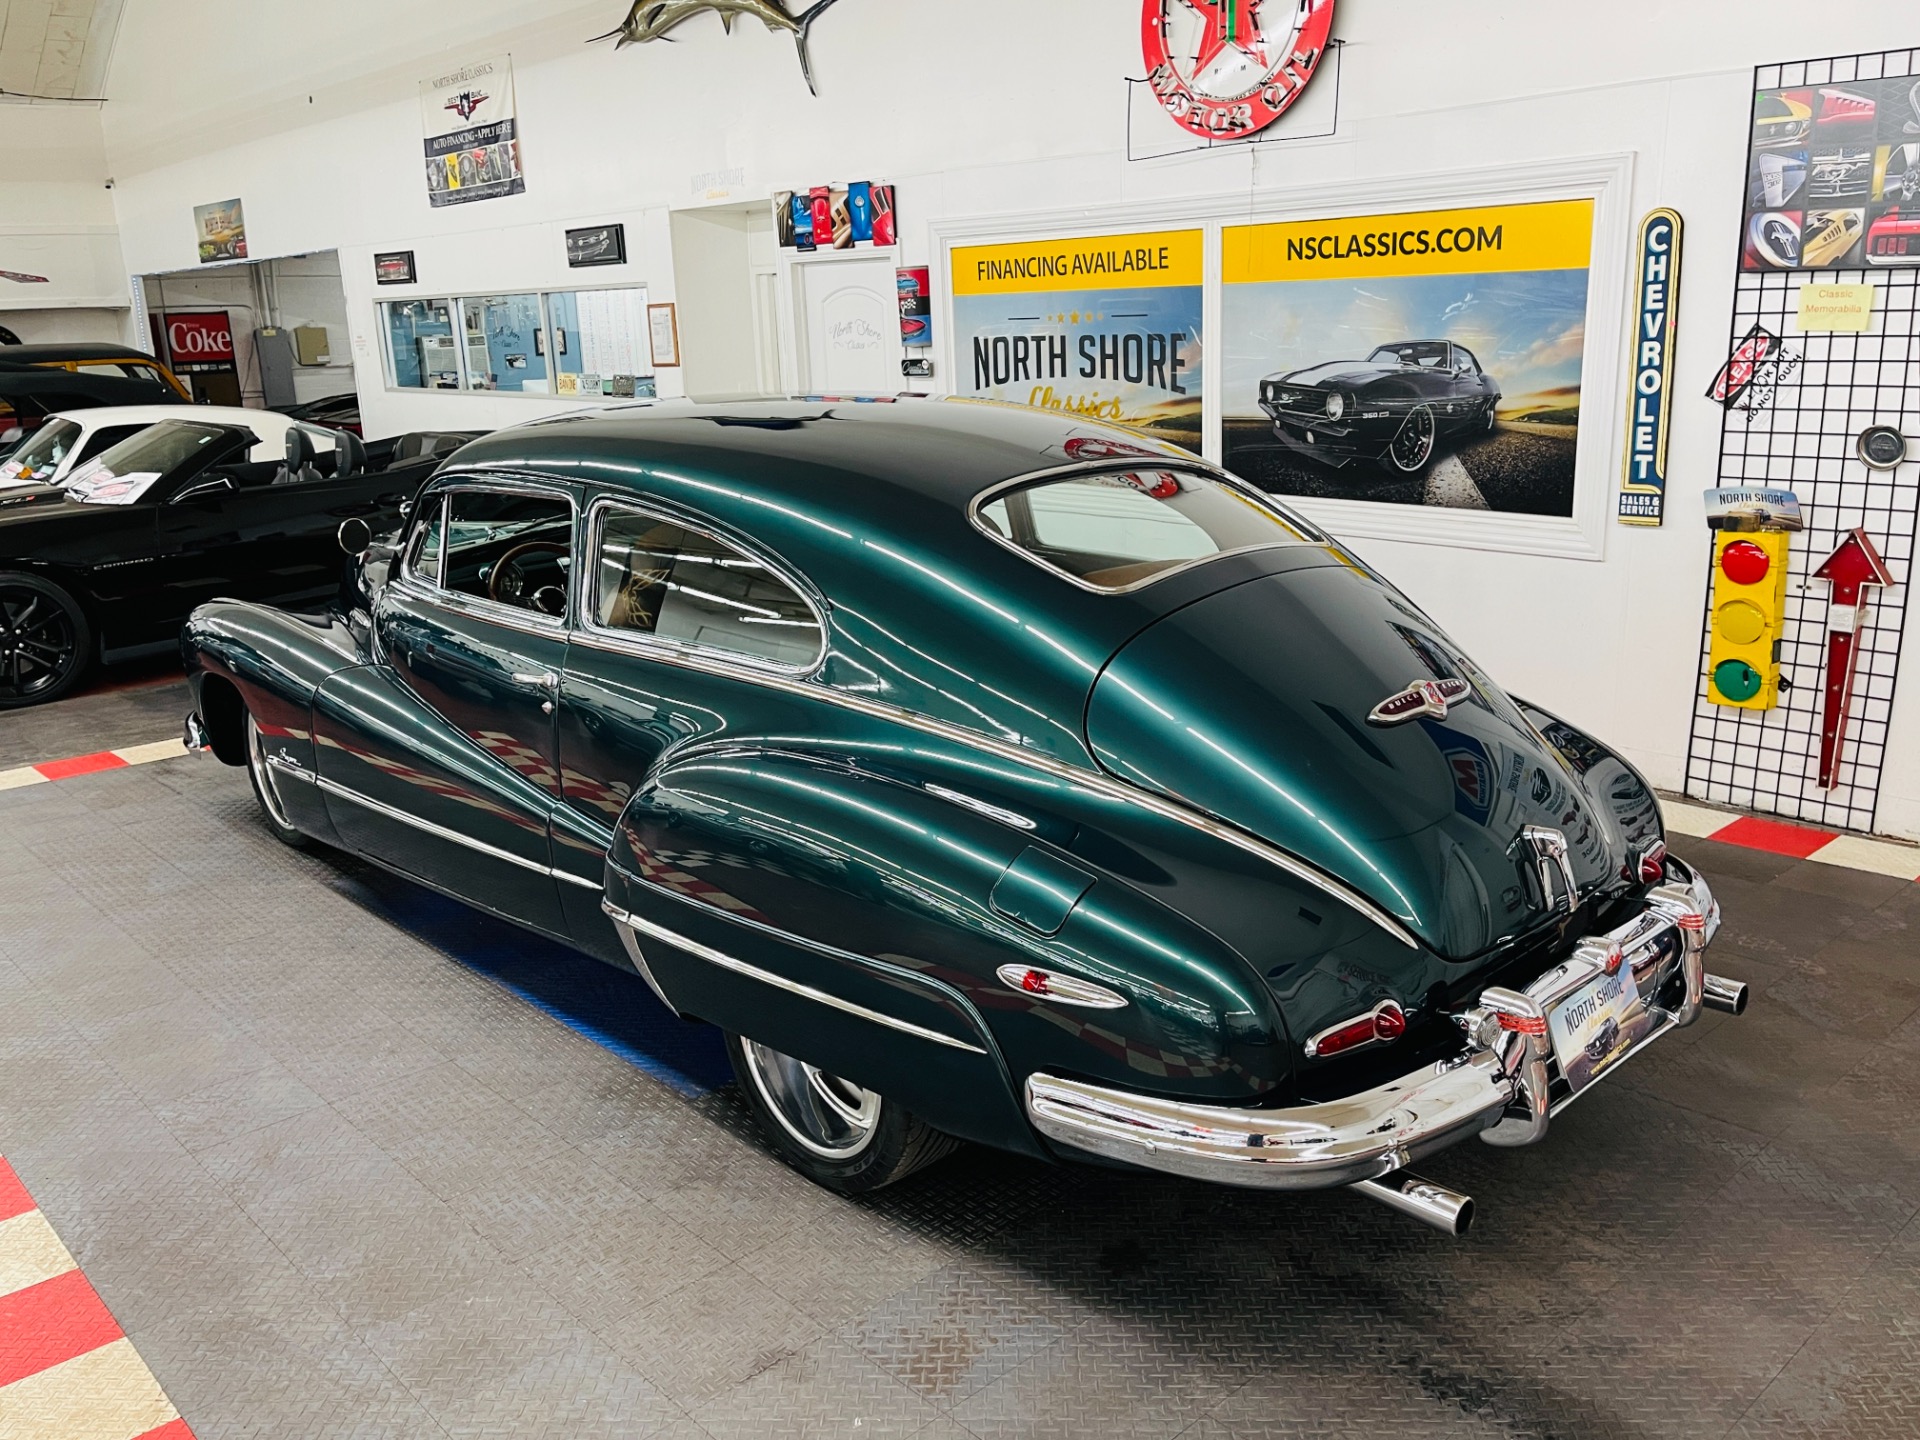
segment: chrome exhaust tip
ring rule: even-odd
[[[1350,1188],[1452,1236],[1464,1236],[1471,1229],[1475,1206],[1471,1197],[1455,1192],[1402,1169],[1380,1179],[1354,1182]]]
[[[1744,1013],[1749,999],[1749,988],[1747,983],[1709,974],[1704,977],[1702,1002],[1708,1008],[1737,1016]]]

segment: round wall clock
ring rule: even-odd
[[[1326,52],[1335,0],[1144,0],[1143,48],[1149,83],[1172,119],[1196,135],[1211,139],[1245,138],[1263,129],[1279,118],[1305,90]]]

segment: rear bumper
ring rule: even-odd
[[[1496,1145],[1525,1145],[1543,1139],[1552,1117],[1574,1099],[1559,1079],[1545,1025],[1549,1010],[1603,973],[1614,955],[1632,968],[1652,1024],[1608,1069],[1616,1068],[1672,1029],[1694,1022],[1706,1002],[1731,1011],[1744,1006],[1744,987],[1705,975],[1704,952],[1719,924],[1719,908],[1704,880],[1672,861],[1681,878],[1650,892],[1645,910],[1614,931],[1581,941],[1570,956],[1520,992],[1495,986],[1483,991],[1476,1005],[1453,1017],[1468,1041],[1462,1054],[1343,1100],[1279,1110],[1243,1109],[1165,1100],[1038,1073],[1028,1079],[1024,1096],[1029,1119],[1039,1133],[1064,1148],[1139,1167],[1240,1186],[1276,1189],[1324,1189],[1381,1177],[1474,1135]]]

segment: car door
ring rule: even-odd
[[[669,751],[721,734],[744,708],[765,715],[768,703],[782,703],[764,680],[804,676],[818,665],[825,638],[818,604],[771,562],[698,520],[614,497],[600,497],[589,510],[581,571],[576,584],[576,620],[561,689],[558,739],[563,801],[554,814],[554,867],[582,882],[600,883],[613,830],[628,801]],[[604,956],[615,943],[595,896],[577,884],[562,887],[576,943]],[[806,706],[794,701],[792,723],[805,726]],[[722,882],[713,878],[702,893],[717,896]]]
[[[283,470],[277,479],[246,466],[230,472],[228,485],[184,486],[161,516],[161,545],[181,588],[196,604],[216,596],[247,599],[295,609],[323,605],[337,596],[344,566],[336,535],[343,519],[367,518],[377,531],[409,496],[404,481],[382,474],[298,477]]]
[[[573,566],[576,501],[567,485],[464,476],[423,496],[398,577],[380,590],[373,613],[375,663],[326,682],[315,709],[316,754],[331,817],[346,844],[468,901],[561,937],[567,934],[549,855],[549,817],[560,792],[555,736],[556,699],[567,646],[569,576]]]

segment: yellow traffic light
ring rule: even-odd
[[[1716,536],[1714,587],[1709,623],[1708,698],[1712,703],[1759,710],[1776,706],[1779,686],[1779,656],[1785,606],[1790,534],[1783,531],[1720,532]]]

